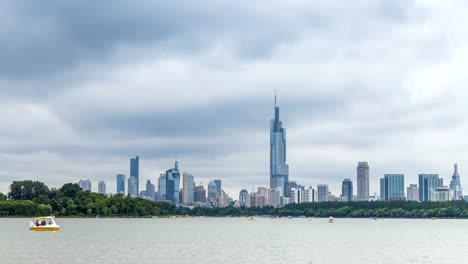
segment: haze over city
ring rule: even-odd
[[[308,1],[264,2],[199,1],[182,5],[157,1],[103,1],[92,3],[54,1],[43,2],[17,1],[0,3],[1,24],[0,29],[0,191],[6,193],[12,181],[27,179],[43,181],[52,188],[83,179],[106,181],[109,190],[115,190],[115,174],[129,172],[129,157],[140,156],[140,179],[155,182],[160,174],[172,167],[177,156],[182,172],[189,172],[206,185],[212,179],[222,179],[224,188],[233,198],[242,189],[269,185],[270,119],[274,117],[274,94],[277,90],[283,125],[286,129],[289,178],[306,186],[326,183],[333,193],[339,193],[343,178],[355,179],[357,161],[368,161],[370,166],[370,194],[379,193],[379,180],[386,173],[405,173],[405,186],[416,182],[418,173],[437,173],[448,182],[453,171],[453,163],[459,164],[463,187],[468,164],[466,135],[468,131],[466,97],[468,45],[466,22],[465,2],[437,3],[433,1],[376,1],[312,3]]]

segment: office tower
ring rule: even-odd
[[[150,180],[147,180],[146,185],[146,189],[145,196],[153,199],[154,201],[155,197],[155,187],[151,182]]]
[[[410,184],[410,185],[407,189],[407,200],[410,201],[419,201],[419,189],[417,185],[418,184]]]
[[[451,190],[446,186],[440,186],[435,188],[434,188],[431,193],[431,201],[440,202],[449,201],[452,199],[451,194],[450,196]]]
[[[344,200],[345,201],[349,202],[352,201],[353,193],[353,185],[351,179],[345,179],[342,183],[342,196]]]
[[[240,191],[239,196],[239,205],[242,206],[246,206],[247,197],[248,195],[248,191],[244,189]]]
[[[212,205],[215,207],[219,207],[223,208],[229,206],[232,201],[228,195],[222,190],[220,190],[216,195],[212,202]]]
[[[405,199],[404,188],[404,175],[402,174],[386,174],[383,176],[385,177],[380,179],[380,184],[381,192],[380,196],[382,201],[388,201],[403,200]]]
[[[358,200],[363,201],[368,200],[369,196],[369,167],[368,162],[358,162],[357,171],[357,196]]]
[[[268,205],[272,206],[276,208],[280,206],[281,204],[281,189],[279,188],[275,188],[277,189],[269,189],[268,200],[269,198]]]
[[[222,184],[221,180],[214,180],[213,182],[216,184],[217,188],[217,190],[218,192],[222,190],[222,185],[220,184]]]
[[[263,207],[267,206],[269,201],[269,196],[268,198],[269,193],[268,188],[263,187],[259,187],[257,191],[257,204],[259,207]]]
[[[140,191],[139,188],[139,158],[137,155],[135,158],[131,158],[130,161],[130,177],[128,181],[129,182],[128,186],[130,196],[131,195],[134,197],[138,197]],[[130,186],[130,184],[131,183],[134,185]]]
[[[453,195],[453,197],[451,197],[455,200],[458,200],[463,198],[463,195],[460,180],[460,176],[458,172],[458,165],[456,164],[454,164],[454,172],[449,186],[451,191]]]
[[[206,191],[203,185],[201,184],[195,188],[195,202],[202,203],[206,203]]]
[[[166,200],[171,201],[171,202],[176,204],[180,203],[179,197],[180,187],[180,174],[177,161],[175,161],[175,167],[166,171]]]
[[[217,190],[217,186],[212,180],[208,185],[208,200],[209,200],[216,197],[217,192],[218,192]]]
[[[106,185],[104,181],[100,181],[98,184],[98,193],[102,194],[106,194]]]
[[[194,202],[195,189],[194,188],[194,176],[190,174],[186,173],[184,173],[183,176],[183,195],[182,200],[183,204],[190,204]]]
[[[441,177],[440,179],[438,174],[419,174],[419,201],[431,201],[431,192],[435,190],[435,188],[442,186],[443,186],[443,180]]]
[[[290,192],[290,197],[289,195],[290,200],[290,203],[294,203],[298,204],[301,203],[301,189],[291,188]]]
[[[324,184],[320,184],[318,185],[317,186],[317,201],[320,202],[327,202],[329,197],[329,190],[328,185]]]
[[[304,203],[310,203],[315,202],[315,194],[316,194],[314,189],[311,186],[307,189],[302,191],[301,201]]]
[[[123,174],[117,174],[116,176],[117,190],[117,194],[125,194],[125,175]]]
[[[286,129],[282,127],[282,123],[279,117],[279,108],[276,104],[276,94],[275,97],[275,118],[271,120],[270,129],[270,189],[281,188],[282,192],[281,191],[282,196],[289,196],[288,184],[289,176],[289,168],[286,162]]]
[[[136,177],[132,176],[128,178],[128,185],[127,183],[128,189],[128,194],[132,196],[133,197],[138,197],[139,193],[138,194],[137,183],[138,179]]]
[[[162,201],[166,200],[166,174],[160,174],[160,176],[158,179],[158,196],[156,200],[158,201]]]
[[[92,189],[92,185],[90,180],[89,179],[85,180],[81,180],[81,178],[79,182],[79,187],[84,191],[91,191]]]

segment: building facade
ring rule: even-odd
[[[116,187],[117,185],[116,193],[119,194],[125,194],[125,177],[127,177],[123,174],[117,174],[116,177]]]
[[[288,189],[289,173],[289,168],[286,162],[286,129],[282,127],[282,123],[279,116],[279,108],[276,104],[276,95],[275,98],[275,118],[271,120],[270,129],[270,189],[281,188],[281,196],[289,197]]]
[[[218,192],[222,190],[222,181],[220,180],[214,180],[213,182],[216,184],[217,188],[217,190]]]
[[[239,196],[239,206],[244,207],[242,206],[246,206],[247,202],[247,198],[249,193],[248,192],[248,191],[244,189],[240,191]]]
[[[341,196],[343,197],[344,201],[348,202],[352,201],[353,193],[353,184],[351,180],[352,179],[344,179],[342,183],[342,194]]]
[[[436,188],[442,186],[443,186],[443,180],[441,177],[440,179],[438,174],[419,174],[419,201],[431,201],[431,192]]]
[[[380,189],[381,191],[380,198],[383,202],[384,201],[405,200],[404,185],[404,175],[402,174],[386,174],[385,173],[384,178],[380,179]]]
[[[361,201],[364,201],[369,199],[369,172],[370,170],[368,162],[358,162],[357,171],[357,199]]]
[[[203,185],[201,184],[195,188],[195,201],[196,203],[200,203],[205,204],[207,202],[206,197],[207,199],[206,192],[206,191]]]
[[[137,185],[138,187],[138,179],[136,177],[132,176],[130,178],[129,176],[127,187],[128,185],[128,194],[132,196],[133,197],[138,197],[138,194],[139,196]]]
[[[317,202],[327,202],[329,199],[329,189],[327,184],[320,184],[318,185],[317,186]]]
[[[440,202],[449,201],[452,199],[451,194],[449,187],[445,186],[439,186],[432,190],[431,195],[431,201]]]
[[[174,168],[170,169],[166,171],[166,176],[165,183],[166,187],[165,200],[170,201],[176,204],[180,203],[179,197],[180,193],[180,174],[179,170],[178,163],[176,160]]]
[[[92,184],[90,180],[89,179],[85,180],[81,180],[80,178],[79,184],[78,182],[80,188],[84,191],[90,191],[91,193],[92,188]]]
[[[194,203],[195,189],[195,187],[194,176],[190,174],[186,173],[184,173],[183,176],[183,182],[182,203],[185,204],[189,204]]]
[[[146,194],[145,192],[146,197],[150,198],[151,200],[155,200],[155,194],[156,192],[154,184],[152,184],[150,180],[147,180],[146,185]]]
[[[410,184],[409,188],[408,186],[407,189],[407,201],[419,201],[419,189],[417,185],[418,184]]]
[[[102,194],[106,194],[106,185],[104,181],[100,181],[98,184],[98,193]]]
[[[137,155],[135,158],[131,158],[130,161],[130,178],[132,177],[136,178],[132,180],[132,183],[135,185],[131,187],[133,192],[131,194],[132,196],[137,197],[140,191],[139,186],[139,158]],[[130,185],[129,188],[130,190]]]
[[[451,191],[453,196],[452,198],[455,200],[459,200],[463,198],[463,195],[460,180],[460,176],[458,172],[458,164],[454,164],[454,172],[452,176],[449,187]]]

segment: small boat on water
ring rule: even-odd
[[[439,218],[433,217],[432,216],[431,220],[437,220]]]
[[[255,220],[255,217],[251,216],[247,217],[247,220]]]
[[[60,230],[60,226],[55,222],[55,216],[41,216],[39,217],[33,218],[33,219],[30,223],[29,230],[32,231],[58,231]]]
[[[330,215],[328,222],[329,223],[334,223],[334,218],[331,216]]]

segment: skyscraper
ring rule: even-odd
[[[328,185],[324,184],[321,184],[317,185],[317,201],[320,202],[324,202],[328,201],[329,195],[329,190]]]
[[[242,206],[246,206],[247,199],[248,195],[248,191],[244,189],[240,191],[239,196],[239,205]]]
[[[128,188],[129,188],[129,192],[132,196],[137,197],[138,197],[139,191],[139,158],[137,155],[135,158],[131,158],[130,161],[130,175]],[[130,183],[134,184],[134,186],[130,186]],[[132,177],[135,178],[131,180]],[[132,191],[131,193],[130,191],[131,189]]]
[[[132,196],[133,197],[138,197],[139,193],[138,192],[137,186],[139,185],[137,183],[138,179],[136,177],[132,176],[128,178],[128,194]]]
[[[402,174],[386,174],[383,176],[385,177],[380,179],[381,200],[386,201],[403,200],[405,199],[404,188],[404,175]]]
[[[212,198],[216,197],[217,192],[218,194],[216,182],[212,181],[208,184],[208,200],[212,199]]]
[[[353,191],[353,185],[351,179],[345,179],[342,183],[342,197],[348,202],[352,201]]]
[[[410,184],[410,185],[407,189],[407,201],[419,201],[419,189],[417,185],[418,184]]]
[[[201,183],[200,185],[196,187],[195,192],[195,202],[202,203],[206,203],[206,191],[203,185]]]
[[[449,188],[453,195],[452,199],[457,200],[462,199],[463,195],[460,180],[460,176],[458,172],[458,165],[456,164],[454,164],[454,172],[452,178],[450,182]]]
[[[443,180],[441,177],[440,179],[438,174],[419,174],[419,201],[431,201],[431,193],[438,187],[444,186],[443,185]]]
[[[156,200],[159,201],[167,200],[166,199],[166,174],[160,174],[160,176],[158,180],[158,196]]]
[[[125,194],[125,175],[123,174],[118,174],[116,175],[117,191],[116,189],[117,194]]]
[[[92,189],[92,185],[90,180],[89,179],[85,180],[81,180],[81,178],[79,182],[79,187],[84,191],[91,191]]]
[[[369,194],[369,167],[368,162],[358,162],[357,171],[357,196],[358,200],[365,201],[363,200],[368,200]]]
[[[171,169],[166,171],[166,200],[170,201],[176,204],[180,203],[179,197],[180,187],[180,174],[177,161],[175,161],[175,167]]]
[[[184,173],[183,176],[183,190],[182,195],[183,193],[182,200],[183,204],[190,204],[194,202],[195,191],[194,188],[194,176],[190,174],[186,173]]]
[[[146,187],[146,197],[149,197],[153,199],[154,201],[155,197],[155,187],[151,182],[150,180],[147,180]]]
[[[275,118],[271,120],[270,127],[270,189],[281,188],[281,196],[289,197],[288,185],[289,175],[289,168],[286,162],[286,129],[282,127],[282,123],[279,117],[279,108],[276,104],[276,94],[275,97]]]
[[[104,181],[100,181],[98,184],[98,193],[102,194],[106,194],[106,185]]]
[[[214,180],[215,185],[216,183],[217,189],[218,192],[222,190],[222,187],[221,182],[222,184],[221,180]]]

